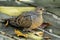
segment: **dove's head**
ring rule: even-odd
[[[42,7],[37,7],[36,10],[36,12],[42,14],[44,10],[44,8]]]

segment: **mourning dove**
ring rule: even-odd
[[[37,7],[34,11],[32,11],[24,12],[17,17],[16,18],[8,19],[9,24],[13,25],[20,28],[21,27],[25,28],[29,30],[35,29],[39,27],[43,22],[43,17],[42,16],[44,8]],[[7,22],[6,26],[8,24]]]

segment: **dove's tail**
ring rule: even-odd
[[[1,19],[0,22],[1,23],[5,24],[5,26],[8,26],[9,22],[7,19]]]

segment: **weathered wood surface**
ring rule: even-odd
[[[47,27],[49,28],[45,30],[52,29],[54,34],[56,34],[60,35],[60,26],[59,28],[60,24],[60,17],[55,18],[57,17],[56,16],[52,16],[53,14],[52,15],[48,14],[43,14],[44,18],[45,23],[46,22],[48,22],[52,23],[53,26]],[[8,30],[8,34],[11,33],[9,34],[14,34],[14,31],[11,30],[15,30],[13,28],[9,27],[6,28],[6,26],[5,28],[3,24],[1,27],[0,25],[0,30],[7,32]],[[8,16],[6,15],[1,13],[0,16],[2,15],[2,17],[0,17],[0,18],[4,17],[2,18],[10,18],[12,16]],[[52,11],[57,13],[55,14],[60,16],[60,14],[56,12],[60,12],[60,11],[57,11],[60,9],[56,9],[56,11]],[[60,40],[60,39],[53,37],[52,36],[52,40]],[[51,10],[52,10],[52,9],[51,8]],[[3,15],[4,15],[4,16],[3,17]]]

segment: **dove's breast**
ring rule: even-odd
[[[34,16],[34,19],[32,16],[32,24],[30,28],[28,29],[33,29],[37,28],[43,23],[43,19],[42,15],[38,15],[40,16]]]

